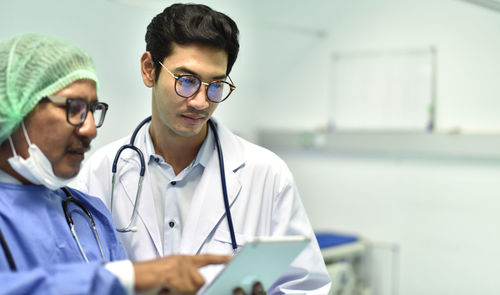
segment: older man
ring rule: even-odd
[[[80,49],[64,41],[52,37],[36,34],[26,34],[0,41],[0,284],[0,294],[119,294],[166,288],[171,294],[196,292],[205,281],[198,271],[199,267],[213,263],[226,263],[230,257],[209,255],[187,256],[175,255],[161,259],[133,264],[126,259],[108,211],[100,200],[65,186],[79,173],[82,160],[104,119],[108,105],[97,100],[97,78],[92,61],[88,55]]]

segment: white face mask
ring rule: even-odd
[[[59,177],[54,174],[51,163],[39,148],[34,144],[32,144],[28,136],[24,123],[23,121],[21,124],[25,138],[28,144],[28,148],[29,158],[24,159],[16,153],[11,137],[8,138],[14,156],[8,159],[8,162],[14,171],[15,171],[27,180],[34,184],[43,185],[48,188],[54,190],[58,189],[70,183],[75,178],[64,179]]]

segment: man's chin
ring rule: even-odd
[[[69,179],[73,178],[77,176],[79,172],[81,167],[81,163],[76,164],[68,167],[63,168],[65,169],[60,169],[54,170],[55,175],[63,179]]]

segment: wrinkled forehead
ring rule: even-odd
[[[80,79],[73,82],[61,89],[53,93],[52,95],[57,96],[71,98],[80,98],[84,99],[88,101],[92,101],[97,100],[97,94],[96,81],[89,79]]]

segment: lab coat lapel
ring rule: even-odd
[[[194,194],[186,222],[181,242],[181,253],[188,254],[193,254],[198,253],[209,235],[225,215],[225,210],[220,176],[219,161],[216,148],[212,154]],[[239,150],[235,150],[232,140],[232,135],[218,128],[224,160],[227,191],[230,207],[234,203],[241,188],[241,184],[235,173],[235,172],[243,163]],[[226,218],[223,222],[227,222]]]
[[[151,239],[152,240],[159,255],[163,254],[161,239],[157,221],[154,201],[149,171],[146,167],[141,193],[139,197],[137,215],[135,223],[142,222],[146,228]],[[119,171],[119,182],[132,205],[135,201],[137,189],[140,166],[138,156],[134,153],[131,157],[126,157],[126,164],[124,167],[123,172]],[[143,151],[145,151],[143,140],[144,132],[139,136],[138,136],[136,145]],[[146,165],[148,165],[148,159],[145,159]],[[143,127],[146,131],[149,128]],[[140,237],[144,237],[142,233]]]

